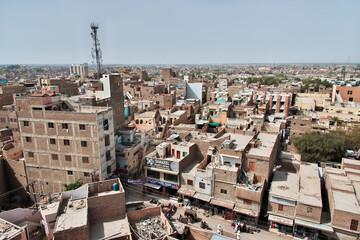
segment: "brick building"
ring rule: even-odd
[[[112,108],[87,106],[82,106],[58,95],[50,96],[46,94],[34,94],[30,96],[19,96],[15,98],[16,104],[16,110],[20,129],[21,137],[28,177],[28,181],[37,180],[35,187],[35,194],[40,195],[49,192],[59,192],[63,190],[64,184],[72,183],[79,179],[85,182],[90,182],[96,179],[104,179],[111,175],[116,166],[114,139],[114,120]]]
[[[339,102],[349,102],[360,103],[360,87],[356,86],[338,86],[334,85],[333,87],[332,98],[332,103]]]

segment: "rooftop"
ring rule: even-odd
[[[3,240],[10,239],[18,234],[20,234],[23,230],[23,229],[13,224],[2,219],[0,219],[0,240]]]
[[[338,210],[356,214],[360,214],[359,205],[354,193],[343,192],[339,191],[332,191],[332,196],[334,204],[334,208]]]
[[[318,170],[318,166],[315,164],[301,164],[300,169],[300,195],[299,202],[309,205],[320,207],[322,207],[321,192],[321,185]]]
[[[295,173],[286,172],[279,170],[277,170],[274,175],[273,181],[271,186],[270,193],[273,196],[294,201],[297,201],[299,192],[299,175]]]
[[[260,143],[257,147],[249,149],[249,154],[252,155],[262,156],[266,157],[270,157],[271,154],[274,148],[275,143],[277,139],[278,135],[270,134],[260,133],[257,138],[256,140],[259,140],[261,144]]]
[[[60,216],[57,219],[56,224],[54,228],[54,232],[59,232],[61,231],[79,227],[87,226],[88,220],[88,208],[86,199],[84,199],[74,200],[70,199],[64,209]],[[66,204],[66,201],[65,203],[62,204]]]
[[[115,218],[97,221],[91,224],[91,239],[96,240],[109,237],[111,236],[112,238],[131,235],[131,233],[129,227],[128,219],[123,217],[119,217]]]

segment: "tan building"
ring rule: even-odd
[[[196,144],[189,142],[178,141],[174,140],[169,142],[164,142],[156,146],[156,150],[146,156],[145,161],[145,186],[149,189],[154,189],[158,192],[167,195],[175,195],[177,191],[180,187],[180,175],[182,170],[192,161],[196,160]]]
[[[75,235],[77,239],[81,240],[94,239],[106,239],[109,237],[122,240],[131,239],[131,234],[128,221],[126,216],[125,197],[125,193],[118,178],[104,181],[86,184],[75,190],[65,192],[61,193],[59,197],[54,197],[51,203],[44,204],[40,209],[41,215],[43,220],[41,222],[48,238],[58,240],[73,239]]]
[[[114,139],[114,118],[112,109],[104,107],[83,106],[74,103],[58,95],[51,96],[39,94],[34,94],[30,96],[20,96],[16,97],[16,108],[20,129],[22,146],[23,148],[29,182],[36,180],[35,189],[36,194],[40,196],[49,192],[60,192],[64,189],[63,185],[73,183],[79,179],[85,182],[90,182],[96,179],[104,179],[110,176],[116,167]]]
[[[360,232],[360,225],[359,227],[360,215],[359,198],[358,194],[360,187],[360,178],[359,165],[357,160],[343,159],[342,169],[326,168],[324,172],[324,179],[329,200],[329,204],[331,219],[331,224],[334,230],[333,238],[340,239],[358,239]]]

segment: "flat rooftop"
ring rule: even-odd
[[[309,205],[313,206],[322,207],[321,192],[321,185],[318,170],[318,166],[315,164],[301,164],[300,169],[299,176],[300,174],[300,195],[299,202]]]
[[[118,218],[114,218],[93,222],[91,225],[91,239],[93,240],[97,240],[106,237],[112,236],[112,238],[131,235],[131,234],[127,217],[116,217]]]
[[[71,229],[72,228],[76,228],[80,227],[87,226],[88,220],[88,208],[86,199],[72,200],[70,199],[67,203],[63,213],[57,218],[56,224],[54,230],[54,232],[59,232],[65,230]]]
[[[334,208],[338,210],[347,212],[355,214],[360,214],[359,205],[354,193],[350,193],[338,191],[332,191],[332,195],[334,204]]]
[[[271,153],[275,146],[274,147],[278,135],[272,134],[270,134],[260,133],[257,138],[257,140],[260,140],[261,144],[261,145],[254,148],[252,148],[249,150],[249,154],[252,155],[267,157],[270,157]]]
[[[234,140],[233,142],[234,146],[232,150],[238,151],[242,151],[247,147],[249,143],[253,138],[253,136],[244,135],[240,134],[229,134],[230,138],[230,140]]]
[[[277,170],[274,175],[273,181],[271,186],[270,193],[273,196],[294,201],[297,201],[299,192],[299,175],[295,173],[285,172],[286,171]]]

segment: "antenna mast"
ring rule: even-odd
[[[100,48],[100,43],[97,36],[97,31],[99,27],[98,24],[94,23],[91,23],[91,28],[92,30],[91,35],[93,39],[93,43],[92,54],[93,60],[96,61],[97,69],[97,78],[99,79],[101,76],[101,68],[102,56],[102,52]]]

